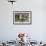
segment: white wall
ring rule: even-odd
[[[45,11],[46,13],[45,6],[44,8],[45,4],[44,1],[46,0],[42,1],[44,0],[17,0],[16,3],[15,2],[13,6],[11,3],[7,2],[7,0],[0,0],[0,40],[9,40],[13,39],[13,40],[18,36],[16,35],[20,32],[25,32],[31,34],[31,37],[32,39],[40,41],[41,40],[46,40],[46,36],[45,38],[46,32],[46,23],[45,19],[46,21],[46,16],[44,15],[46,15]],[[11,12],[16,10],[17,12],[18,10],[21,11],[19,10],[26,11],[24,10],[28,11],[29,10],[30,11],[31,9],[32,13],[32,25],[14,25],[13,22],[13,12]]]

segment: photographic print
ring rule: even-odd
[[[30,11],[13,11],[13,24],[32,24],[32,12]]]

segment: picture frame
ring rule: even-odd
[[[26,24],[24,25],[31,24],[32,24],[32,11],[13,11],[13,24],[17,25],[21,25]]]

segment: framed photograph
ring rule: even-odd
[[[13,11],[13,24],[32,24],[32,12],[30,11]]]

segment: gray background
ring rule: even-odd
[[[7,1],[9,0],[0,0],[0,41],[5,40],[5,41],[8,40],[15,40],[15,39],[17,36],[19,32],[25,32],[31,35],[31,38],[38,41],[43,40],[43,41],[46,40],[46,0],[16,0],[16,1],[12,6],[12,4]],[[32,25],[14,25],[13,22],[13,11],[16,11],[14,10],[19,11],[32,11]]]

